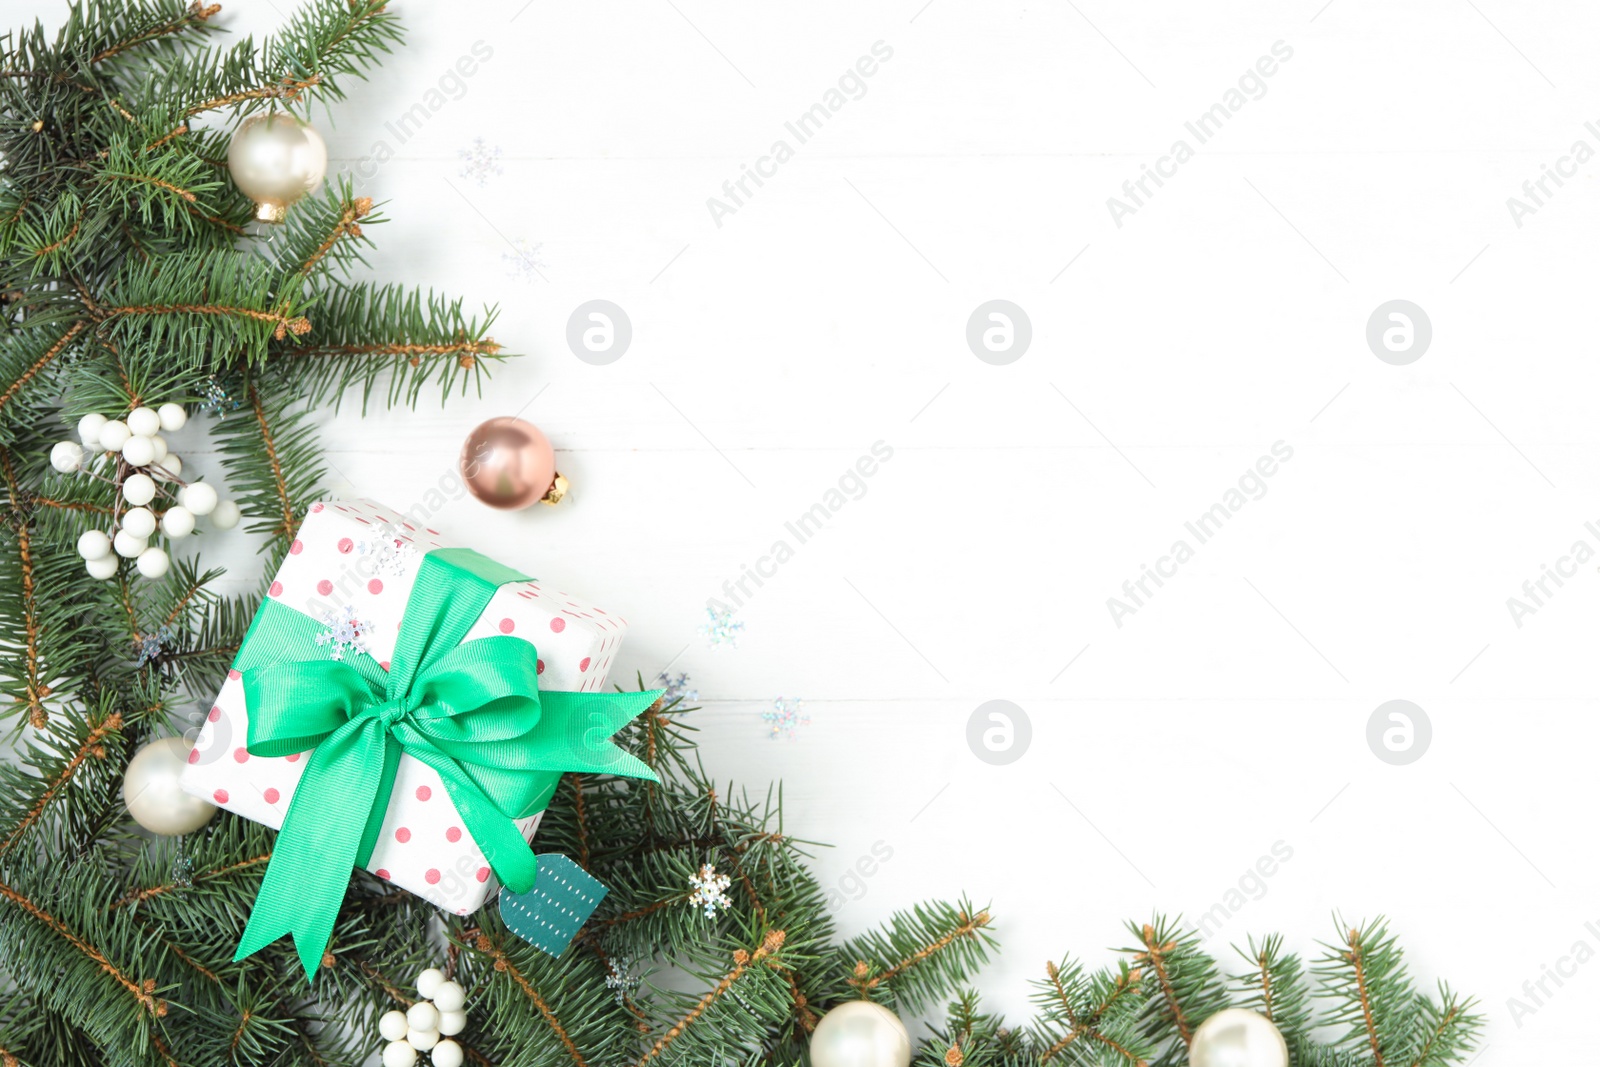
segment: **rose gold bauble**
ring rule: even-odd
[[[553,448],[544,434],[533,424],[515,417],[498,417],[482,423],[469,434],[463,446],[460,461],[461,473],[470,492],[481,501],[493,507],[505,509],[521,509],[539,500],[551,504],[558,502],[565,493],[566,481],[555,469]]]

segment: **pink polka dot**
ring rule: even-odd
[[[324,510],[324,505],[321,503],[316,503],[309,509],[313,513],[319,513]]]
[[[334,587],[332,582],[327,579],[322,579],[316,584],[317,592],[321,595],[326,596],[332,593]]]
[[[390,670],[391,661],[387,660],[382,660],[380,663],[381,668],[386,671]]]
[[[374,578],[369,581],[367,585],[369,593],[376,595],[381,593],[383,589],[383,584],[380,579]]]
[[[274,581],[269,588],[268,594],[272,597],[280,597],[283,591],[283,584],[279,581]]]
[[[428,801],[431,797],[431,788],[425,784],[416,788],[415,795],[419,801]]]
[[[395,832],[395,839],[401,843],[405,843],[409,841],[411,837],[411,831],[405,827],[400,827]]]
[[[449,842],[454,843],[459,841],[462,835],[461,828],[452,826],[446,830],[446,837]]]
[[[391,877],[390,873],[387,869],[379,868],[374,873],[375,875],[383,879],[387,880]]]
[[[296,754],[291,754],[286,757],[287,760],[292,763],[297,762],[301,757],[302,753],[294,753]]]
[[[499,627],[500,631],[505,634],[509,634],[513,632],[515,628],[515,621],[508,617],[500,620]]]
[[[579,664],[580,672],[586,672],[590,666],[591,660],[589,657],[584,657]]]
[[[490,869],[487,867],[480,867],[476,873],[476,879],[481,883],[487,881],[490,874]]]
[[[229,795],[227,791],[223,789],[216,789],[213,794],[214,801],[218,804],[223,804],[227,803],[229,799]]]
[[[269,788],[264,791],[263,796],[267,803],[272,804],[276,804],[280,798],[280,792],[275,788]]]
[[[230,669],[227,673],[229,679],[236,680],[241,679],[241,672],[235,669]]]
[[[428,869],[425,874],[425,879],[429,885],[437,884],[441,880],[441,875],[438,869]]]
[[[304,547],[303,542],[296,538],[292,543],[289,550],[291,555],[298,555],[303,551]]]
[[[550,620],[549,626],[552,631],[558,633],[563,632],[567,624],[563,618],[557,617]]]
[[[543,675],[545,668],[545,663],[541,658],[536,661],[536,674]]]
[[[191,749],[186,760],[190,764],[194,764],[198,762],[199,758],[199,753],[197,749]]]
[[[234,750],[233,757],[237,763],[245,763],[249,758],[249,754],[245,747],[239,747]]]
[[[339,539],[337,546],[338,551],[343,554],[348,554],[353,550],[354,544],[352,539],[347,537]]]
[[[212,722],[218,721],[221,717],[221,707],[213,706],[208,714],[208,720]]]

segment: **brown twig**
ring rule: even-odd
[[[318,262],[328,254],[341,238],[348,236],[358,238],[363,234],[358,220],[370,213],[373,203],[371,197],[360,197],[344,204],[344,209],[339,220],[324,240],[305,261],[297,273],[297,277],[302,280],[308,277]]]
[[[49,784],[23,818],[0,846],[0,855],[4,855],[34,822],[38,820],[48,806],[62,790],[66,788],[83,764],[90,758],[103,758],[105,754],[103,743],[105,738],[121,729],[123,722],[121,712],[114,712],[88,732],[78,749]]]
[[[528,980],[510,961],[506,954],[493,943],[488,936],[480,933],[473,946],[480,952],[492,959],[494,970],[507,975],[533,1004],[558,1038],[576,1067],[588,1067],[582,1054],[548,1004]]]
[[[290,333],[300,336],[312,329],[309,320],[303,316],[287,316],[279,312],[221,305],[174,304],[170,305],[136,305],[107,308],[107,315],[148,315],[189,314],[243,318],[274,324],[274,339],[282,340]]]
[[[735,952],[733,957],[735,966],[723,976],[716,986],[709,990],[681,1020],[663,1034],[649,1050],[637,1062],[636,1067],[642,1067],[661,1053],[692,1024],[743,975],[752,965],[764,962],[781,948],[785,940],[785,931],[770,931],[753,953],[740,949]]]
[[[1156,933],[1151,924],[1144,924],[1141,934],[1146,951],[1136,954],[1135,959],[1144,962],[1149,962],[1155,973],[1163,995],[1180,1035],[1186,1046],[1192,1045],[1193,1030],[1181,1006],[1167,970],[1166,955],[1176,946],[1171,942],[1157,944]]]
[[[91,944],[71,931],[66,924],[49,913],[7,883],[0,881],[0,895],[55,931],[132,995],[138,1003],[146,1009],[152,1017],[164,1017],[167,1012],[166,1002],[155,996],[155,981],[150,979],[140,982],[128,976],[118,968],[101,952]]]
[[[301,80],[285,77],[276,85],[241,91],[208,100],[187,109],[186,114],[190,116],[256,99],[271,99],[296,100],[304,89],[320,84],[322,76],[314,74],[310,78]]]
[[[233,872],[267,863],[271,857],[270,852],[217,869],[196,875],[192,878],[192,882],[197,883],[223,877]],[[112,903],[111,908],[116,909],[132,903],[138,903],[169,892],[180,887],[175,883],[164,883],[159,885],[137,890],[126,895]]]
[[[54,344],[0,395],[0,407],[11,401],[18,392],[34,377],[58,357],[61,353],[87,324],[84,320],[78,320],[68,329],[58,341]]]
[[[875,976],[867,977],[865,961],[858,961],[855,974],[848,982],[865,998],[868,991],[885,981],[896,976],[925,959],[941,951],[959,938],[973,936],[990,922],[990,914],[985,909],[970,917],[961,916],[961,922],[956,928]]]
[[[1357,992],[1363,1015],[1363,1019],[1372,1052],[1374,1067],[1384,1067],[1384,1057],[1379,1041],[1367,983],[1363,950],[1360,931],[1353,928],[1349,930],[1349,950],[1345,955],[1352,965],[1356,981]]]
[[[292,536],[296,526],[292,503],[282,465],[256,384],[252,381],[248,388],[247,397],[261,432],[264,447],[273,475],[275,489],[282,509],[282,521],[278,531],[284,537]]]
[[[180,32],[197,23],[202,23],[222,9],[220,4],[204,6],[196,0],[183,17],[151,28],[140,34],[102,50],[89,59],[91,64],[97,64],[122,52],[154,39]]]

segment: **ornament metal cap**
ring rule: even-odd
[[[285,205],[266,202],[262,202],[257,205],[255,216],[257,220],[269,223],[281,223],[286,219],[287,209]]]
[[[541,499],[541,503],[552,506],[562,502],[569,488],[569,481],[557,471],[549,489]]]

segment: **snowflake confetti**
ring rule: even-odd
[[[541,268],[545,265],[538,255],[543,244],[531,244],[524,238],[517,238],[513,243],[513,252],[503,253],[501,259],[508,277],[520,283],[530,283],[543,276]]]
[[[713,918],[719,908],[725,911],[732,903],[725,891],[732,883],[728,876],[718,874],[712,864],[707,863],[700,868],[698,874],[690,877],[690,882],[695,890],[687,900],[691,906],[702,908],[706,918]]]
[[[457,153],[458,158],[464,162],[459,176],[473,181],[481,187],[487,186],[490,177],[499,176],[504,173],[500,163],[502,152],[500,146],[488,144],[483,137],[477,137],[469,148],[459,149]]]
[[[739,638],[745,629],[745,622],[733,620],[733,610],[729,608],[716,608],[708,606],[706,610],[708,621],[699,628],[699,633],[707,638],[713,649],[725,645],[737,648]]]
[[[657,685],[664,690],[663,703],[669,705],[679,702],[693,702],[699,699],[699,691],[688,687],[689,678],[687,674],[681,672],[674,677],[662,671],[656,678]]]
[[[418,554],[417,549],[405,539],[394,525],[389,523],[381,523],[373,528],[372,535],[356,543],[355,547],[357,554],[372,559],[376,573],[397,576],[407,574],[413,560]]]
[[[632,973],[633,965],[631,960],[624,958],[622,960],[608,959],[607,964],[609,972],[605,980],[606,986],[611,989],[617,1004],[622,1005],[635,994],[641,984],[641,978]]]
[[[136,667],[142,667],[157,659],[162,652],[170,647],[176,636],[170,626],[163,625],[155,634],[145,634],[141,637],[140,646]]]
[[[201,410],[213,415],[220,415],[225,412],[237,410],[242,406],[241,401],[230,395],[213,374],[205,380],[202,386],[202,397]]]
[[[809,715],[803,714],[804,701],[778,697],[773,702],[773,710],[762,713],[761,719],[768,724],[770,738],[776,740],[787,734],[788,739],[793,740],[799,727],[811,725]]]
[[[368,653],[367,636],[372,630],[371,623],[358,617],[354,605],[346,605],[339,611],[324,612],[323,621],[327,629],[315,637],[319,646],[330,647],[330,657],[337,661],[342,661],[348,653],[355,652]]]

